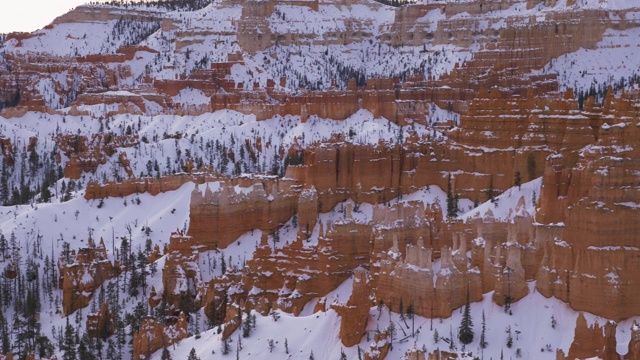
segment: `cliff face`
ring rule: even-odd
[[[183,312],[175,325],[167,327],[151,318],[143,320],[139,331],[133,335],[133,359],[149,359],[153,353],[163,348],[168,347],[179,341],[188,337],[187,321]]]
[[[196,190],[192,193],[191,200],[190,223],[189,235],[193,237],[198,243],[211,248],[225,248],[245,232],[255,229],[266,231],[273,231],[293,216],[298,202],[298,194],[292,187],[292,181],[280,180],[268,180],[251,184],[247,187],[228,185],[222,182],[218,190],[214,191],[207,187],[203,194]]]
[[[370,305],[367,275],[364,270],[354,271],[353,288],[352,294],[346,304],[332,304],[332,307],[342,318],[340,330],[340,338],[345,346],[350,347],[359,344],[366,330],[369,314]]]
[[[253,259],[247,262],[247,273],[243,279],[246,290],[253,289],[248,297],[255,303],[260,303],[262,299],[267,299],[271,308],[279,308],[297,315],[308,301],[316,297],[322,297],[335,288],[350,276],[352,271],[358,267],[368,265],[369,255],[370,227],[365,224],[359,224],[351,220],[328,224],[326,230],[321,226],[317,247],[308,247],[301,238],[283,247],[280,251],[273,253],[265,236]]]
[[[576,324],[575,337],[568,354],[568,358],[578,358],[599,357],[603,359],[618,359],[620,358],[616,351],[616,340],[615,336],[616,328],[616,324],[608,321],[604,326],[600,326],[597,322],[589,326],[583,314],[581,312],[577,319]]]
[[[437,273],[433,270],[431,249],[425,248],[421,238],[416,245],[407,244],[406,255],[404,261],[398,249],[398,241],[394,240],[394,245],[388,253],[383,255],[377,280],[376,297],[385,304],[393,309],[397,308],[401,303],[405,306],[411,306],[417,315],[428,317],[448,317],[454,309],[458,308],[466,303],[467,295],[471,301],[479,301],[482,297],[480,274],[476,269],[467,269],[465,245],[464,240],[455,252],[454,258],[464,257],[454,262],[451,249],[446,247],[441,250],[440,269]]]
[[[638,216],[639,186],[635,161],[638,145],[634,135],[639,131],[637,125],[624,121],[638,116],[638,107],[632,105],[627,95],[618,98],[608,98],[602,111],[602,115],[611,114],[606,123],[601,126],[597,134],[597,142],[582,152],[574,165],[568,165],[562,157],[551,158],[544,177],[544,184],[541,195],[541,221],[563,223],[562,232],[558,240],[546,245],[538,286],[541,292],[547,296],[555,296],[569,302],[575,309],[597,312],[615,321],[629,317],[638,312],[633,302],[628,302],[621,294],[634,294],[637,286],[633,276],[622,269],[638,266],[635,261],[638,250],[634,235],[639,231],[637,222],[630,220]],[[594,299],[602,299],[615,307],[603,307],[600,301]],[[566,209],[562,213],[556,209]]]

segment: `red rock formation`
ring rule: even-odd
[[[109,310],[109,306],[108,302],[104,302],[101,306],[99,312],[97,313],[87,315],[86,326],[87,334],[91,337],[96,338],[107,339],[115,333],[115,324],[114,326],[112,315]]]
[[[525,281],[525,273],[521,263],[521,251],[517,245],[512,245],[507,248],[506,266],[498,274],[496,281],[496,288],[493,297],[494,302],[500,305],[517,301],[521,299],[528,294],[528,288]]]
[[[616,324],[608,321],[603,328],[596,321],[594,325],[588,326],[585,317],[581,311],[576,322],[575,336],[568,353],[568,358],[573,359],[581,359],[597,357],[607,360],[618,360],[619,356],[616,352],[616,340],[615,336],[616,330]]]
[[[216,191],[212,191],[208,186],[203,195],[199,190],[195,189],[191,197],[190,224],[188,235],[192,237],[197,244],[205,246],[210,249],[225,248],[242,234],[255,229],[273,231],[294,215],[298,201],[298,193],[291,187],[295,183],[287,180],[265,179],[261,181],[249,181],[245,184],[238,186],[222,183]]]
[[[385,332],[381,332],[374,335],[374,340],[371,344],[369,349],[365,352],[364,357],[365,360],[381,360],[385,359],[391,347],[391,343],[388,338],[388,334]]]
[[[199,258],[199,254],[196,249],[194,252],[189,249],[179,249],[173,250],[167,255],[162,273],[162,280],[164,288],[164,299],[168,305],[173,305],[179,309],[188,304],[198,307],[202,306],[201,302],[204,297],[205,287],[198,264]],[[173,245],[175,238],[183,239],[182,234],[178,233],[173,233],[171,241]]]
[[[0,153],[4,158],[4,159],[9,166],[13,165],[15,160],[14,159],[14,152],[12,144],[10,140],[10,139],[3,135],[0,135]]]
[[[17,277],[19,270],[18,263],[13,260],[9,254],[8,256],[6,256],[7,263],[4,268],[3,272],[3,276],[8,279],[14,279]]]
[[[93,135],[89,140],[85,135],[59,134],[54,135],[54,140],[58,145],[59,151],[65,155],[69,160],[65,165],[65,176],[74,179],[79,179],[83,172],[95,172],[98,166],[106,163],[109,157],[115,154],[117,148],[124,147],[130,147],[138,144],[138,139],[134,136],[121,136],[110,133],[98,133]],[[127,172],[128,164],[128,160],[121,155],[120,162],[126,172],[131,175],[131,168]]]
[[[414,347],[406,352],[405,354],[405,358],[409,360],[427,360],[426,358],[426,354],[424,351],[417,349]]]
[[[83,248],[79,249],[77,253],[72,249],[68,257],[62,254],[58,261],[59,279],[59,285],[63,292],[62,302],[63,312],[65,316],[71,314],[77,309],[86,307],[91,299],[95,290],[106,280],[118,275],[119,271],[108,259],[106,249],[102,238],[99,247]]]
[[[639,114],[640,106],[634,104],[629,95],[624,94],[618,98],[608,97],[602,109],[594,109],[592,113],[593,120],[599,127],[596,143],[580,153],[576,163],[565,157],[557,156],[549,159],[540,200],[540,221],[560,224],[560,233],[556,240],[547,241],[538,277],[537,288],[544,296],[555,296],[569,303],[573,309],[588,311],[617,321],[640,313],[637,302],[628,300],[638,295],[638,281],[630,272],[619,270],[637,267],[638,251],[635,235],[640,231],[637,219],[640,209],[640,181],[633,174],[640,170],[637,163],[640,146],[636,139],[640,132],[637,126],[622,121]],[[602,124],[605,120],[614,123],[610,125]],[[565,209],[562,213],[553,208]]]
[[[297,315],[309,300],[324,296],[348,278],[353,270],[361,266],[367,266],[369,262],[371,229],[368,225],[356,223],[352,218],[328,225],[326,232],[321,228],[317,246],[307,246],[304,240],[300,239],[285,246],[277,252],[273,253],[265,235],[253,258],[247,262],[247,272],[243,279],[245,289],[250,290],[249,299],[255,302],[259,299],[266,298],[272,306]]]
[[[242,323],[242,310],[238,304],[234,304],[227,307],[226,312],[226,316],[224,322],[224,327],[223,331],[221,335],[222,339],[227,339],[239,328]]]
[[[186,318],[183,312],[181,313],[178,320],[177,324],[172,326],[166,326],[151,318],[144,319],[139,331],[133,335],[133,360],[139,360],[150,359],[151,354],[164,347],[168,347],[177,342],[188,337],[188,331]]]
[[[178,174],[174,175],[170,175],[159,178],[139,178],[125,179],[121,182],[108,181],[102,184],[94,180],[88,182],[85,194],[85,199],[90,200],[111,197],[118,197],[127,196],[140,193],[148,193],[155,196],[160,193],[176,190],[186,183],[193,182],[196,184],[218,180],[220,178],[213,175],[205,174]]]
[[[366,331],[371,303],[369,297],[369,290],[367,277],[367,273],[363,270],[356,270],[354,273],[352,294],[346,304],[332,304],[331,307],[342,317],[340,329],[340,337],[343,344],[347,347],[351,347],[360,343],[362,337]]]
[[[628,360],[640,360],[640,327],[635,320],[631,328],[631,338],[629,342],[628,348],[628,352],[623,359]]]
[[[467,270],[465,260],[464,267],[461,271],[454,263],[450,248],[444,247],[441,252],[441,269],[434,274],[432,263],[432,248],[425,248],[421,240],[415,245],[408,244],[404,261],[398,249],[398,241],[396,240],[386,256],[382,257],[375,293],[377,301],[382,301],[395,312],[401,301],[406,306],[412,305],[415,314],[431,318],[436,317],[449,317],[453,310],[460,307],[466,303],[467,293],[471,302],[482,300],[482,291],[479,271],[475,269]],[[466,253],[465,246],[461,245],[456,251],[456,255]]]

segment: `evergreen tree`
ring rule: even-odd
[[[55,348],[48,337],[41,335],[36,340],[36,352],[41,359],[47,358],[51,358],[55,352]]]
[[[522,180],[520,171],[515,171],[514,178],[514,186],[517,186],[520,191],[521,188],[521,184]]]
[[[225,355],[229,354],[230,350],[231,350],[230,345],[230,340],[228,337],[227,339],[223,339],[222,344],[222,354]]]
[[[116,344],[112,339],[109,339],[107,343],[106,359],[109,360],[115,360],[117,355]],[[164,358],[161,360],[169,360]]]
[[[77,360],[76,351],[76,343],[75,339],[76,335],[73,326],[69,322],[69,317],[66,317],[66,324],[64,332],[63,344],[61,348],[63,352],[63,360]]]
[[[80,340],[77,351],[78,359],[79,360],[94,360],[96,359],[94,355],[88,348],[86,342],[84,338]]]
[[[459,337],[460,342],[466,345],[472,343],[474,336],[473,329],[473,325],[470,313],[469,292],[467,289],[467,299],[464,311],[459,330],[458,339]]]
[[[2,332],[1,340],[2,346],[2,353],[6,354],[10,352],[11,350],[11,344],[9,336],[10,335],[7,322],[2,311],[2,309],[0,306],[0,328]]]
[[[497,200],[494,199],[495,195],[495,192],[493,182],[493,175],[491,175],[490,180],[489,188],[485,190],[485,192],[487,196],[487,200],[488,200],[492,203],[493,203]]]
[[[455,342],[455,339],[453,335],[452,326],[450,326],[450,333],[449,340],[450,338],[449,346],[449,350],[453,352],[454,351],[457,349]]]
[[[161,360],[171,360],[171,356],[170,353],[166,347],[166,346],[162,349]]]
[[[246,338],[250,336],[252,328],[252,318],[251,314],[247,308],[246,313],[245,320],[242,324],[242,336]]]
[[[387,332],[389,336],[391,349],[393,349],[393,342],[397,331],[395,325],[393,321],[391,321],[387,329]]]
[[[195,348],[192,348],[190,351],[189,355],[187,360],[199,360],[201,359],[197,356]]]
[[[451,182],[451,174],[448,175],[447,192],[447,218],[454,218],[458,215],[459,201],[459,195],[453,193],[453,188]]]
[[[507,334],[506,344],[508,348],[511,348],[513,344],[513,339],[512,335],[511,326],[509,325],[505,330],[505,331]]]
[[[482,316],[482,329],[480,339],[480,346],[482,349],[486,348],[488,344],[485,337],[486,327],[485,314],[483,309]]]

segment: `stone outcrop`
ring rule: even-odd
[[[287,166],[285,179],[265,176],[226,178],[188,162],[182,174],[158,178],[133,178],[132,161],[122,149],[145,143],[134,132],[81,134],[58,133],[54,138],[65,177],[77,180],[111,161],[117,170],[116,181],[89,182],[84,196],[88,200],[145,193],[156,195],[193,182],[188,231],[171,235],[163,276],[163,294],[153,289],[147,301],[154,308],[162,299],[175,308],[188,304],[205,308],[215,324],[225,324],[224,338],[238,328],[243,311],[250,308],[264,314],[279,310],[298,314],[311,299],[325,296],[355,273],[353,296],[345,305],[330,305],[342,316],[341,337],[345,346],[358,344],[366,327],[370,300],[382,301],[395,311],[401,303],[425,317],[447,317],[468,300],[479,301],[489,291],[499,306],[526,297],[532,279],[541,294],[566,301],[573,309],[587,311],[616,321],[640,314],[640,281],[633,269],[639,269],[640,159],[640,94],[637,89],[614,96],[611,90],[602,103],[592,98],[579,102],[571,89],[561,92],[557,77],[539,70],[564,54],[596,47],[608,29],[622,30],[638,26],[637,10],[586,9],[569,0],[570,11],[554,8],[556,1],[503,1],[423,2],[391,9],[375,2],[339,1],[288,1],[286,6],[316,15],[320,29],[297,31],[298,19],[284,19],[279,2],[222,0],[211,5],[237,14],[210,18],[204,10],[197,22],[167,11],[100,5],[81,6],[39,32],[8,34],[0,61],[0,105],[3,117],[19,117],[30,111],[42,114],[77,115],[100,122],[116,114],[152,114],[195,115],[221,110],[252,114],[258,121],[291,114],[302,123],[317,117],[342,121],[362,110],[402,126],[408,136],[393,141],[363,144],[353,132],[309,145],[295,139],[288,150],[281,146],[277,153]],[[111,45],[98,55],[83,49],[73,56],[23,50],[59,26],[74,24],[108,24],[129,18],[160,30],[169,47]],[[464,221],[444,218],[440,205],[412,201],[388,205],[392,200],[432,185],[479,203],[513,186],[516,172],[526,181],[544,177],[536,214],[526,212],[528,199],[521,198],[507,220],[500,220],[489,211]],[[62,257],[58,263],[65,316],[86,305],[97,287],[120,270],[108,261],[104,244]],[[225,249],[249,231],[264,233],[252,259],[205,284],[198,266],[201,251]],[[580,315],[569,356],[615,358],[615,324],[588,326]],[[150,353],[187,335],[184,316],[173,331],[148,318],[134,340],[134,357],[147,359]],[[295,72],[279,73],[292,55],[307,63],[313,56],[324,57],[328,75],[317,81]],[[0,155],[8,166],[40,145],[36,139],[14,144],[7,134],[0,134]],[[420,52],[424,64],[405,64],[403,73],[374,73],[389,56],[379,54],[385,47],[394,49],[393,59]],[[86,320],[90,336],[103,337],[113,331],[107,306]],[[330,52],[360,47],[367,72],[344,67]],[[355,5],[372,13],[390,12],[383,22],[368,14],[348,19],[323,19],[324,10],[351,11]],[[296,240],[286,244],[277,243],[279,228],[294,217],[300,223]],[[382,359],[390,349],[390,339],[379,333],[366,358]],[[260,136],[244,140],[251,158],[271,147],[272,142]],[[374,204],[371,224],[355,221],[353,214],[363,202]],[[318,218],[347,200],[344,219],[324,224]],[[185,62],[195,45],[219,50],[210,58]],[[185,90],[199,91],[205,99],[195,106],[175,98]],[[433,50],[438,44],[456,47],[458,61],[440,57]],[[534,18],[506,10],[518,6],[546,8]],[[638,358],[638,329],[634,327],[628,358]],[[9,261],[3,272],[6,279],[18,276],[18,263]],[[432,127],[432,133],[421,135],[408,129],[417,124]],[[432,62],[453,64],[433,75]],[[318,301],[315,311],[326,311],[326,301]],[[434,121],[437,106],[447,118]],[[180,139],[182,134],[165,134],[164,139]],[[155,250],[148,261],[158,260],[160,249]],[[414,352],[408,356],[424,359],[425,354]],[[438,352],[428,358],[452,357]],[[314,45],[325,51],[312,53]]]
[[[59,282],[59,286],[62,290],[62,308],[64,315],[68,315],[72,313],[77,309],[86,307],[93,296],[94,291],[99,288],[103,282],[119,274],[120,269],[114,266],[107,256],[107,252],[104,243],[101,238],[100,244],[96,247],[82,248],[77,251],[71,250],[68,255],[62,254],[58,260]]]
[[[201,307],[205,291],[205,285],[202,278],[198,264],[200,257],[197,250],[179,249],[181,250],[174,250],[168,253],[162,273],[162,281],[164,288],[164,299],[168,305],[173,305],[177,308],[181,308],[188,305],[192,306]],[[179,232],[172,234],[171,243],[184,239],[184,235]]]
[[[423,351],[414,347],[415,348],[409,349],[405,355],[405,358],[409,360],[427,360],[426,356],[427,354]]]
[[[378,332],[374,336],[373,342],[370,344],[370,348],[364,353],[364,360],[381,360],[385,359],[391,348],[391,343],[388,337],[388,333],[384,332]]]
[[[160,323],[156,320],[152,318],[147,318],[143,320],[139,331],[133,335],[133,359],[138,360],[150,359],[150,356],[156,351],[169,346],[179,341],[188,337],[188,325],[184,313],[181,313],[177,322],[175,325],[166,326]]]
[[[596,322],[589,327],[583,313],[581,312],[577,319],[574,340],[569,350],[568,359],[583,359],[597,357],[606,360],[618,360],[619,356],[616,351],[616,324],[612,322],[607,322],[603,327]]]
[[[106,164],[110,156],[114,155],[119,147],[130,147],[138,144],[138,140],[136,136],[121,136],[110,133],[98,133],[92,135],[91,140],[87,136],[75,134],[58,134],[54,136],[54,140],[58,145],[59,151],[69,159],[65,165],[64,176],[73,179],[79,179],[84,172],[90,172],[95,173],[99,165]],[[126,154],[125,158],[121,158],[119,162],[125,172],[128,176],[132,176],[131,171],[126,162]]]
[[[354,273],[352,294],[346,304],[332,304],[331,307],[341,316],[340,337],[343,344],[347,347],[351,347],[360,343],[362,337],[366,331],[371,303],[369,297],[369,291],[367,273],[363,270],[356,270]]]
[[[631,328],[631,338],[628,347],[628,351],[624,358],[624,359],[629,360],[635,360],[640,359],[640,327],[637,322],[634,322]]]
[[[371,229],[368,224],[360,224],[350,218],[327,225],[326,231],[321,224],[318,245],[308,246],[303,239],[299,239],[274,252],[265,235],[256,251],[253,259],[247,262],[247,273],[243,280],[245,289],[250,290],[249,299],[255,302],[262,298],[267,299],[270,305],[297,315],[309,300],[326,295],[349,277],[354,269],[367,266],[369,262]]]
[[[273,231],[290,219],[295,213],[298,201],[298,191],[291,186],[295,183],[287,180],[265,179],[261,181],[249,181],[245,184],[240,184],[236,186],[222,182],[214,192],[207,186],[203,194],[198,189],[194,189],[191,197],[190,214],[190,226],[188,235],[194,238],[197,243],[210,249],[225,248],[242,234],[255,229],[267,231]]]
[[[179,189],[183,185],[189,182],[200,184],[217,180],[220,178],[212,174],[200,173],[192,174],[180,174],[164,176],[159,178],[139,178],[125,179],[120,182],[111,181],[107,181],[103,183],[93,180],[88,182],[84,198],[89,200],[128,196],[133,194],[148,193],[154,196],[158,194]]]
[[[638,95],[624,94],[617,98],[608,96],[602,108],[593,108],[593,116],[598,123],[597,141],[580,154],[575,163],[563,155],[548,158],[541,192],[539,222],[558,227],[560,231],[556,241],[547,241],[538,277],[538,289],[544,296],[555,296],[569,303],[574,309],[592,312],[616,321],[635,315],[640,311],[637,303],[628,299],[636,296],[638,285],[636,277],[624,269],[635,268],[639,250],[635,236],[640,230],[636,219],[640,210],[640,183],[637,176],[631,175],[639,171],[637,163],[639,144],[635,139],[640,130],[636,123],[624,121],[636,117],[640,108],[631,99]],[[604,123],[605,119],[612,124]]]
[[[525,281],[525,273],[521,263],[521,253],[517,245],[512,245],[507,248],[506,265],[503,270],[499,272],[496,281],[496,288],[493,297],[494,302],[500,305],[517,301],[521,299],[528,294],[528,288]]]
[[[87,333],[90,337],[94,338],[107,339],[115,333],[115,326],[112,315],[109,310],[109,302],[104,302],[100,307],[99,312],[97,313],[87,315],[86,326]]]
[[[404,261],[398,249],[398,241],[394,240],[394,245],[380,261],[380,268],[375,292],[377,301],[381,301],[396,312],[401,302],[405,307],[412,306],[415,314],[429,318],[438,317],[449,317],[454,309],[458,308],[466,303],[467,295],[472,302],[481,300],[482,292],[480,274],[477,268],[471,269],[467,268],[464,240],[453,256],[450,247],[444,247],[440,253],[440,268],[438,272],[433,271],[432,258],[432,248],[426,248],[420,239],[416,245],[408,244]],[[464,260],[459,267],[455,265],[454,257],[463,256]]]
[[[14,157],[14,151],[13,146],[10,139],[3,135],[0,135],[0,153],[8,165],[13,165],[15,160]]]

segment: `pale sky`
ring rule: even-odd
[[[2,6],[0,10],[0,33],[6,33],[14,31],[26,31],[30,32],[43,27],[50,23],[57,17],[67,12],[71,9],[79,5],[90,2],[88,0],[2,0]]]

